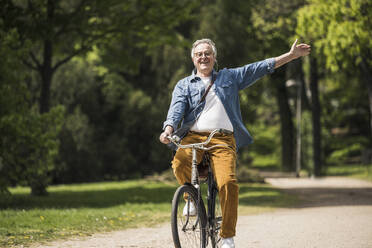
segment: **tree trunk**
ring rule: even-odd
[[[49,112],[50,106],[50,90],[53,72],[52,65],[53,50],[52,43],[52,37],[54,21],[54,14],[55,6],[53,0],[47,0],[47,22],[48,26],[46,31],[44,35],[45,35],[44,40],[43,61],[40,69],[40,73],[42,81],[41,93],[40,98],[40,113],[44,113]]]
[[[43,64],[40,71],[42,82],[41,92],[39,106],[40,109],[40,113],[44,113],[49,112],[50,108],[50,90],[52,79],[53,74],[52,63],[52,42],[49,40],[45,40],[44,43],[44,53],[43,55],[44,59]]]
[[[281,128],[281,133],[282,165],[282,169],[285,171],[295,171],[294,157],[295,153],[294,140],[294,128],[292,118],[292,113],[289,104],[288,99],[288,95],[285,82],[286,81],[285,70],[286,66],[282,68],[277,70],[272,76],[276,90],[277,94],[277,98],[279,109]]]
[[[53,48],[51,37],[53,26],[54,11],[55,7],[54,4],[54,0],[48,0],[47,7],[47,22],[49,26],[49,32],[46,32],[44,39],[43,61],[39,69],[40,77],[41,75],[42,84],[39,103],[39,110],[41,114],[49,112],[50,108],[50,92],[53,74],[54,71],[52,66]],[[31,195],[47,195],[47,183],[45,179],[48,175],[42,175],[40,176],[35,176],[38,178],[33,178],[30,183],[31,191]]]
[[[369,109],[370,113],[369,117],[370,133],[370,140],[372,144],[372,78],[371,76],[367,76],[368,79],[366,81],[368,93],[369,103]]]
[[[312,57],[310,59],[310,85],[312,104],[312,114],[313,136],[313,151],[314,173],[315,176],[321,176],[322,174],[321,146],[321,124],[320,120],[321,114],[321,109],[319,100],[318,83],[318,67],[316,58]]]
[[[367,89],[369,101],[369,118],[370,134],[369,139],[370,137],[370,141],[372,144],[372,69],[368,64],[367,60],[364,57],[362,60],[361,66],[362,64],[362,72]]]
[[[47,189],[47,184],[41,183],[35,182],[37,183],[33,183],[30,185],[31,189],[31,195],[38,196],[44,196],[48,195],[48,193],[46,189]]]
[[[41,92],[40,96],[39,105],[39,110],[40,114],[49,112],[50,108],[50,91],[53,73],[52,64],[51,65],[52,59],[52,43],[49,39],[44,42],[44,60],[39,72],[41,76],[42,82]],[[46,189],[48,185],[44,180],[47,175],[40,175],[32,179],[30,183],[31,190],[31,194],[40,196],[47,195],[47,191]]]
[[[303,102],[307,102],[307,98],[303,99],[304,94],[304,75],[302,65],[302,59],[297,59],[295,62],[296,69],[296,73],[295,77],[297,90],[296,113],[296,122],[297,126],[296,131],[296,177],[300,177],[300,172],[303,166],[302,165],[302,134],[301,130],[302,124],[301,125],[302,119],[302,110]]]

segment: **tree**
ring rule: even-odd
[[[24,47],[25,52],[17,56],[17,61],[22,63],[39,76],[36,80],[31,79],[31,83],[37,91],[32,92],[31,100],[34,96],[38,101],[38,108],[41,115],[49,113],[58,102],[51,98],[56,73],[73,59],[79,57],[83,57],[94,48],[103,51],[113,52],[112,57],[119,58],[116,66],[124,68],[123,72],[136,74],[142,58],[137,56],[136,51],[146,54],[151,47],[155,47],[165,42],[171,43],[176,33],[172,32],[190,12],[190,8],[195,4],[187,1],[134,0],[130,1],[103,0],[91,1],[84,0],[74,1],[65,0],[61,1],[44,0],[30,1],[20,1],[4,0],[0,12],[0,19],[3,24],[4,32],[12,31],[16,33],[16,40],[19,46],[14,48]],[[102,97],[102,80],[106,75],[97,73],[94,86],[90,92],[99,91],[98,97]],[[109,51],[109,47],[116,43],[129,45],[122,47],[120,51],[116,50]],[[114,108],[106,113],[111,116],[115,114]],[[32,75],[26,69],[22,75]],[[116,143],[108,141],[112,148]],[[104,158],[111,158],[110,154],[106,154]],[[122,155],[119,160],[126,159]],[[133,54],[125,53],[132,50]],[[120,138],[113,133],[113,137]],[[116,151],[119,156],[121,151]],[[103,150],[97,146],[97,150]],[[130,90],[129,95],[134,92]],[[108,116],[99,116],[103,118]]]
[[[41,90],[39,100],[39,105],[40,113],[48,112],[50,108],[50,90],[55,72],[64,64],[68,62],[74,57],[90,50],[93,45],[105,39],[108,35],[119,31],[115,27],[111,20],[107,20],[112,11],[108,6],[112,6],[113,1],[87,1],[83,0],[77,1],[56,1],[50,0],[44,1],[40,0],[36,1],[17,1],[7,0],[3,6],[1,17],[8,29],[14,28],[18,31],[21,42],[31,41],[30,48],[25,57],[20,58],[24,64],[33,70],[37,71],[40,77]],[[115,5],[116,8],[122,7]],[[115,14],[119,11],[113,11]]]
[[[370,138],[372,141],[372,44],[370,38],[372,34],[372,3],[367,0],[340,0],[336,1],[320,0],[311,0],[299,13],[299,32],[309,37],[313,37],[315,46],[325,55],[325,63],[327,68],[334,72],[347,70],[352,72],[355,76],[359,77],[360,81],[365,83],[368,93],[370,116]]]
[[[296,1],[289,1],[267,0],[265,1],[261,1],[254,10],[252,17],[255,30],[262,52],[266,56],[275,56],[282,53],[288,49],[290,42],[292,42],[296,24],[296,10],[304,5],[304,1],[300,0]],[[293,115],[289,103],[289,94],[286,85],[287,75],[286,71],[288,67],[287,65],[282,68],[278,69],[271,77],[273,81],[272,86],[276,92],[276,97],[279,108],[281,131],[282,166],[285,171],[294,171],[295,167],[295,155],[294,134]]]
[[[50,180],[50,174],[54,167],[54,159],[57,154],[59,142],[58,143],[57,136],[61,127],[64,110],[60,105],[52,109],[49,113],[39,114],[37,110],[32,107],[30,93],[27,88],[25,77],[21,72],[25,68],[19,63],[16,58],[24,53],[25,49],[14,50],[10,47],[18,45],[18,38],[16,32],[4,32],[0,21],[0,55],[3,62],[0,66],[0,135],[1,139],[0,144],[0,192],[7,191],[7,187],[18,184],[31,186],[33,189],[32,194],[46,194],[46,187]]]
[[[63,102],[69,110],[70,114],[67,118],[66,125],[61,136],[62,141],[59,161],[62,169],[56,173],[56,182],[110,180],[124,179],[146,175],[163,170],[168,167],[171,153],[166,146],[162,146],[154,136],[160,129],[168,107],[170,90],[167,85],[177,82],[171,79],[177,74],[183,73],[183,68],[186,63],[179,63],[185,59],[185,44],[189,47],[191,42],[186,39],[181,29],[193,15],[192,11],[197,1],[163,1],[157,7],[151,5],[153,16],[145,15],[143,21],[144,27],[117,34],[107,41],[96,46],[86,56],[73,59],[70,64],[62,67],[55,81],[55,102]],[[153,21],[155,17],[160,20]],[[147,31],[142,33],[143,28]]]
[[[319,175],[322,173],[321,164],[321,135],[319,114],[320,114],[318,94],[318,73],[316,68],[321,64],[325,64],[326,68],[335,73],[342,73],[349,71],[355,74],[360,80],[365,82],[369,96],[370,120],[370,141],[372,141],[372,124],[371,120],[372,106],[372,82],[371,77],[372,61],[371,57],[372,45],[369,38],[371,34],[372,20],[371,22],[372,10],[372,4],[368,1],[340,0],[339,1],[317,0],[311,0],[308,5],[299,10],[297,33],[306,38],[313,40],[314,54],[319,59],[311,58],[310,63],[310,80],[312,96],[314,156],[314,161],[315,175]]]
[[[310,57],[310,76],[309,80],[311,93],[311,105],[312,115],[313,137],[313,152],[314,174],[316,176],[322,176],[322,156],[321,133],[321,111],[319,99],[319,95],[318,84],[319,80],[318,65],[316,57]]]

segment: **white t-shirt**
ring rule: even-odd
[[[213,85],[209,91],[205,99],[205,106],[201,114],[190,130],[198,132],[210,132],[214,130],[214,129],[218,129],[222,128],[233,132],[233,127],[224,107],[220,99],[216,94]],[[211,76],[206,78],[201,78],[205,86],[206,90],[211,82]]]

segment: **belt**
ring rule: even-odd
[[[216,132],[216,136],[218,134],[228,135],[227,136],[233,135],[233,132],[229,130],[225,129],[221,129],[223,128],[219,129],[217,133]],[[189,131],[190,133],[197,134],[204,136],[210,136],[208,135],[212,132],[201,132],[193,131]]]

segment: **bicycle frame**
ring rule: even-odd
[[[220,147],[230,148],[229,147],[229,146],[225,144],[219,144],[209,147],[205,147],[211,140],[213,136],[217,133],[230,133],[232,132],[222,129],[214,129],[216,130],[212,131],[206,141],[198,143],[183,145],[180,144],[180,140],[179,137],[175,136],[168,136],[167,138],[172,142],[179,148],[183,149],[187,148],[191,148],[192,150],[192,168],[191,183],[194,187],[198,189],[200,188],[199,181],[199,177],[197,167],[197,149],[208,151],[215,148]]]
[[[199,149],[204,151],[208,151],[215,148],[220,147],[231,148],[225,144],[219,144],[208,147],[206,147],[216,133],[232,133],[228,131],[223,129],[216,129],[210,133],[209,137],[204,142],[184,145],[180,145],[180,139],[176,136],[168,136],[167,138],[172,142],[179,148],[183,149],[188,148],[192,148],[192,160],[191,181],[191,185],[194,186],[197,191],[197,208],[200,209],[201,197],[201,189],[199,179],[199,175],[197,167],[197,150]],[[221,221],[221,219],[216,219],[215,214],[215,203],[216,195],[218,192],[211,166],[209,166],[207,180],[208,184],[207,201],[208,212],[207,219],[207,225],[203,228],[207,228],[207,236],[215,238],[215,234],[219,231],[215,229],[215,222]],[[193,227],[194,228],[196,227],[199,221],[200,221],[198,216],[197,219]],[[184,227],[188,225],[188,218]],[[206,241],[208,244],[208,237]],[[190,199],[187,200],[190,201]]]

